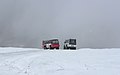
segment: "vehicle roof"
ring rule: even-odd
[[[77,40],[75,39],[65,39],[68,40]]]

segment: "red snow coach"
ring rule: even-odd
[[[42,43],[42,47],[45,49],[59,49],[60,46],[59,43],[58,39],[53,39],[51,40],[44,40]]]

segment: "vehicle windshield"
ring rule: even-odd
[[[72,44],[76,45],[76,39],[70,39],[70,44]]]
[[[57,40],[52,40],[52,43],[55,44],[59,44],[59,41]]]
[[[48,41],[43,41],[43,44],[48,44],[50,42]]]

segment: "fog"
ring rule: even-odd
[[[72,38],[76,38],[77,40],[77,44],[78,48],[116,48],[120,47],[120,34],[119,36],[120,30],[120,1],[118,0],[0,0],[0,46],[13,46],[30,47],[34,47],[41,48],[41,44],[42,40],[44,40],[54,38],[58,38],[60,41],[60,43],[63,44],[64,40],[67,39]],[[62,49],[62,45],[61,44],[61,46]]]

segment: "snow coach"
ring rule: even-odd
[[[65,39],[64,45],[64,49],[75,49],[76,51],[76,39],[67,39],[66,41]]]
[[[45,49],[59,49],[60,45],[59,44],[59,40],[57,39],[54,39],[50,40],[46,40],[42,42],[42,47]]]

